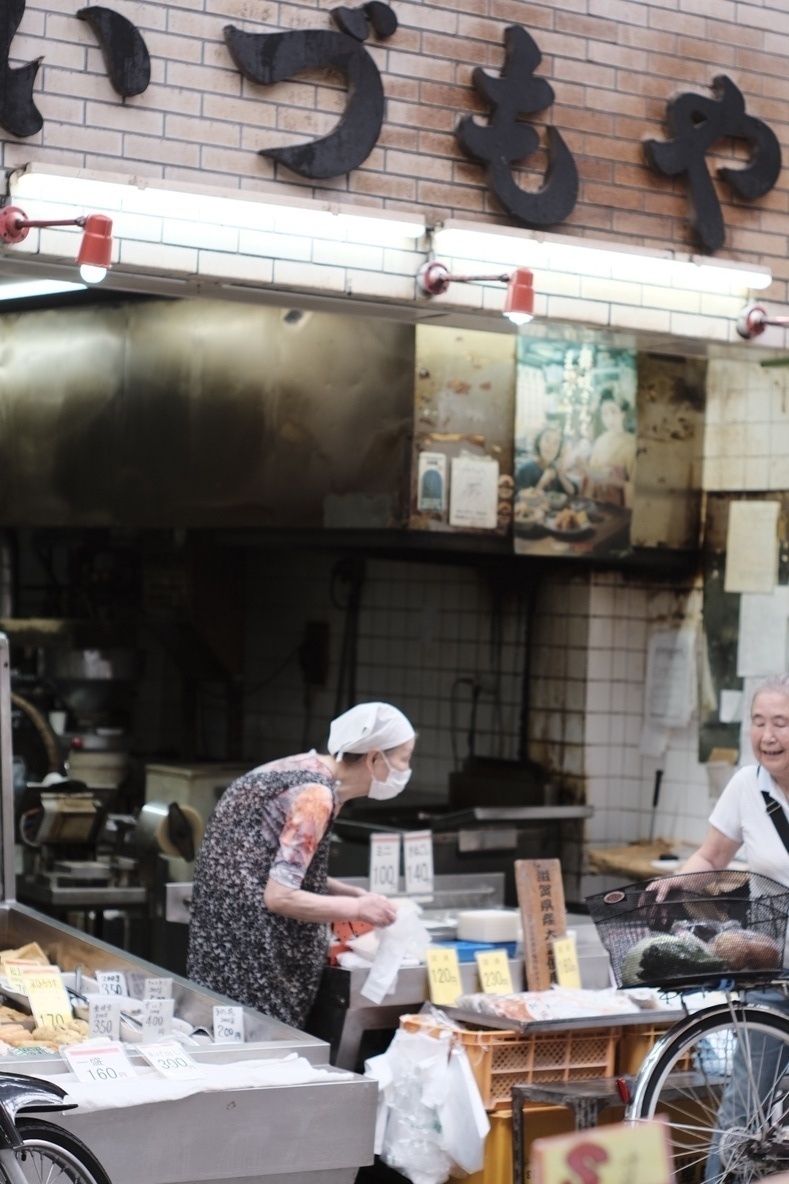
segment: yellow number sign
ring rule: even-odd
[[[440,1006],[452,1006],[462,991],[459,962],[456,951],[450,948],[427,948],[426,959],[429,981],[431,1001]]]
[[[502,950],[495,950],[475,953],[479,977],[484,993],[500,995],[513,993],[513,986],[506,951]]]
[[[57,967],[39,967],[22,971],[22,979],[34,1018],[39,1026],[54,1027],[64,1026],[68,1020],[72,1018],[72,1008],[59,971]]]
[[[571,988],[581,988],[581,980],[576,945],[574,937],[567,936],[554,939],[553,944],[554,961],[557,981],[560,986]]]

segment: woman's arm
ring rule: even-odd
[[[365,894],[365,890],[359,887],[351,885],[339,880],[331,878],[327,878],[327,893],[330,895],[335,895],[352,896],[357,897]]]
[[[264,893],[263,903],[269,911],[294,919],[307,922],[364,921],[377,927],[387,927],[397,918],[395,906],[385,897],[363,892],[358,895],[324,895],[286,886],[269,877]]]
[[[682,874],[688,873],[715,870],[723,870],[734,857],[742,843],[730,839],[715,827],[711,826],[701,846],[682,866]]]

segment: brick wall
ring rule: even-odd
[[[43,56],[34,96],[45,120],[43,131],[23,141],[4,135],[1,164],[9,170],[31,161],[200,184],[380,206],[393,211],[423,210],[431,223],[450,215],[480,221],[503,220],[477,166],[463,157],[451,133],[460,114],[484,112],[470,81],[475,66],[498,74],[503,60],[502,35],[508,23],[518,22],[531,31],[544,55],[538,73],[552,82],[557,100],[535,123],[552,122],[562,131],[579,167],[580,199],[562,232],[650,247],[690,246],[683,184],[652,175],[642,163],[641,138],[661,135],[666,101],[678,87],[704,93],[715,75],[726,71],[745,94],[749,113],[767,119],[787,152],[789,112],[785,99],[789,38],[778,31],[785,4],[758,0],[569,0],[522,3],[511,0],[435,0],[431,3],[393,3],[401,26],[389,41],[367,43],[383,75],[388,110],[378,144],[364,165],[351,174],[313,186],[257,154],[258,148],[306,140],[331,130],[345,102],[343,87],[318,72],[265,89],[240,78],[223,43],[222,28],[230,22],[250,32],[330,27],[329,5],[210,0],[163,4],[122,2],[117,8],[143,32],[152,57],[152,81],[145,94],[122,103],[108,82],[99,48],[89,27],[74,17],[77,5],[65,0],[30,0],[12,46],[12,66]],[[789,183],[784,175],[770,194],[754,204],[733,201],[721,187],[729,238],[723,256],[770,264],[777,279],[770,298],[785,299]],[[539,173],[528,169],[518,179],[534,188]]]

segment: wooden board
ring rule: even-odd
[[[524,963],[526,982],[528,990],[548,990],[555,980],[551,939],[566,935],[566,912],[560,861],[555,859],[541,860],[515,860],[516,887],[523,929]]]

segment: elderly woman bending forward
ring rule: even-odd
[[[234,782],[224,793],[210,818],[195,866],[187,975],[207,987],[297,1027],[303,1027],[316,994],[327,952],[326,922],[360,920],[383,928],[395,921],[396,911],[389,899],[328,878],[330,828],[344,802],[357,797],[388,799],[402,791],[408,781],[416,731],[397,708],[381,702],[355,706],[331,723],[327,754],[305,753],[262,765]]]

